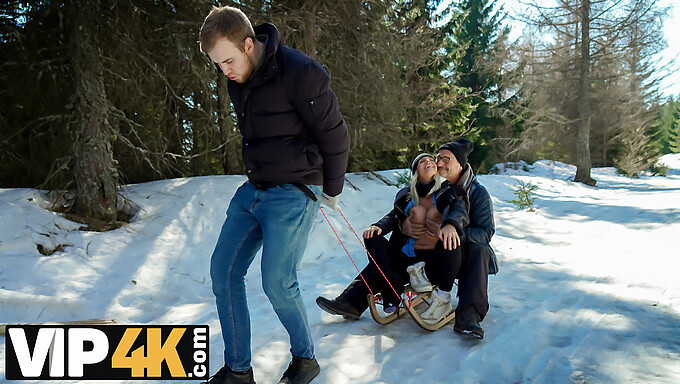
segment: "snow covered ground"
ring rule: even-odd
[[[478,177],[494,198],[497,231],[492,243],[502,264],[499,275],[489,277],[490,310],[483,324],[487,335],[480,341],[467,340],[454,333],[451,325],[429,334],[406,317],[384,327],[373,322],[368,312],[356,323],[323,313],[313,302],[318,295],[336,296],[357,273],[320,212],[316,220],[300,271],[300,281],[322,371],[314,383],[680,383],[680,291],[678,238],[680,234],[680,155],[667,155],[661,160],[671,167],[668,178],[644,176],[633,180],[616,174],[612,168],[593,169],[597,189],[568,181],[575,171],[571,165],[542,161],[523,169]],[[211,373],[222,365],[222,343],[209,277],[209,260],[231,196],[245,176],[215,176],[153,182],[125,187],[127,196],[143,208],[134,223],[104,234],[79,231],[80,226],[42,208],[48,204],[40,192],[29,189],[0,189],[0,323],[12,323],[86,319],[114,319],[119,323],[164,324],[208,324],[211,328]],[[290,360],[287,336],[262,292],[257,258],[246,279],[253,326],[253,363],[258,383],[276,383]],[[340,199],[340,208],[358,233],[389,210],[397,189],[363,175],[348,174],[347,179],[361,190],[346,187]],[[367,256],[339,213],[325,211],[354,259],[363,266]],[[537,185],[535,212],[520,211],[509,201],[519,180]],[[5,347],[0,347],[0,381],[4,381]],[[395,181],[398,171],[382,171],[382,175]],[[38,244],[45,250],[58,250],[48,257],[38,252]]]

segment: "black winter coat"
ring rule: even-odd
[[[489,269],[489,274],[496,274],[499,269],[497,258],[490,244],[491,239],[495,232],[495,226],[492,201],[488,191],[477,180],[476,175],[472,181],[469,193],[470,208],[469,213],[470,224],[465,229],[461,239],[465,247],[465,243],[475,243],[486,246],[490,254]]]
[[[469,224],[468,212],[470,204],[468,198],[468,192],[472,178],[472,172],[469,166],[468,166],[461,177],[459,183],[454,186],[447,182],[442,183],[442,188],[434,194],[437,208],[443,216],[441,228],[450,223],[455,227],[459,235],[463,237],[464,229]],[[392,210],[374,225],[381,228],[383,236],[392,231],[390,242],[401,248],[406,242],[408,238],[402,231],[402,225],[407,216],[405,212],[407,206],[411,198],[409,192],[411,186],[406,186],[397,193]]]
[[[262,189],[285,183],[300,183],[312,185],[323,185],[323,190],[327,195],[336,196],[342,191],[350,141],[346,125],[340,111],[337,100],[329,85],[329,76],[319,63],[303,53],[283,45],[278,31],[274,25],[267,23],[254,27],[256,36],[267,35],[267,42],[261,67],[243,84],[228,80],[228,91],[238,118],[238,126],[242,136],[242,154],[248,179],[257,187]]]

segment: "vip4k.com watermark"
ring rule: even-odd
[[[185,379],[207,379],[209,368],[209,326],[175,326],[89,325],[69,326],[8,325],[6,331],[5,371],[7,380],[61,380],[76,379],[99,380],[133,380],[156,379],[164,380]]]

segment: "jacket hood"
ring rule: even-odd
[[[272,77],[278,68],[278,64],[276,60],[276,55],[282,45],[281,36],[276,26],[270,23],[264,23],[253,28],[256,36],[261,35],[265,35],[268,37],[264,55],[265,55],[262,66],[259,71],[255,74],[255,78],[265,80]]]

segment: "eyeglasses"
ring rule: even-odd
[[[435,162],[438,163],[440,162],[438,161],[444,161],[442,162],[446,164],[449,163],[451,161],[451,157],[443,156],[438,156],[435,158]]]

